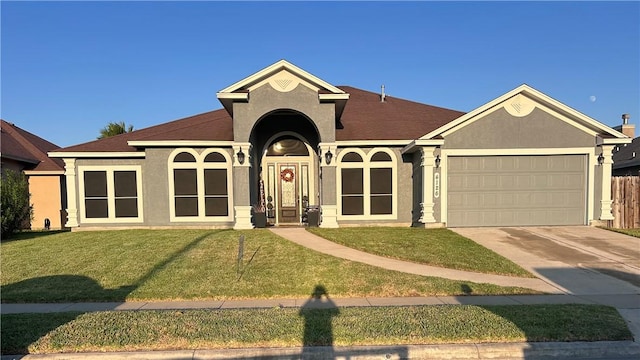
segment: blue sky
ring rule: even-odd
[[[462,111],[470,111],[524,83],[609,126],[620,125],[620,115],[627,112],[638,129],[640,114],[640,2],[189,2],[1,2],[1,117],[63,147],[93,140],[109,121],[124,121],[138,129],[220,108],[216,92],[283,58],[333,85],[348,85],[377,92],[384,83],[388,95]]]

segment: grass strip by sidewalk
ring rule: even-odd
[[[599,227],[606,230],[607,230],[624,234],[631,236],[640,238],[640,228],[622,229],[613,228],[607,227]]]
[[[527,271],[511,261],[480,245],[448,229],[431,229],[388,227],[360,227],[335,229],[323,228],[307,228],[309,232],[334,242],[356,249],[378,255],[428,265],[483,273],[532,278],[535,277]]]
[[[72,232],[36,236],[2,243],[0,254],[2,302],[37,302],[193,300],[259,299],[272,298],[305,298],[321,283],[332,297],[367,297],[507,294],[531,294],[536,292],[528,289],[420,276],[391,271],[318,253],[285,240],[266,230],[237,231],[229,230],[124,230],[120,231]],[[237,264],[240,235],[245,235],[243,269],[239,275]]]
[[[633,339],[624,321],[614,308],[598,305],[563,305],[501,306],[463,306],[457,305],[321,309],[301,309],[283,308],[261,309],[97,312],[93,313],[15,314],[2,315],[2,354],[189,349],[207,349],[245,347],[270,347],[375,345],[431,344],[481,342],[568,341],[612,341]]]

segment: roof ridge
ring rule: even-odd
[[[47,157],[46,153],[42,151],[36,146],[23,136],[18,129],[27,132],[29,132],[25,130],[20,128],[14,124],[8,122],[4,120],[2,120],[3,125],[5,125],[5,131],[9,130],[8,132],[16,139],[17,139],[20,145],[30,152],[29,156],[30,155],[35,157],[35,160],[42,161],[37,155],[39,154],[43,155]],[[37,135],[31,134],[33,135],[37,137]]]
[[[465,111],[457,110],[440,106],[425,103],[396,96],[385,93],[385,99],[389,98],[419,105],[424,106],[446,110],[465,114]],[[335,87],[342,89],[340,90],[347,91],[343,88],[349,88],[368,93],[373,95],[380,96],[380,93],[375,92],[370,90],[367,90],[347,85],[339,85]]]
[[[37,161],[36,167],[49,163],[53,164],[60,169],[63,166],[55,159],[51,159],[48,155],[48,151],[40,148],[25,136],[25,133],[44,143],[51,145],[59,150],[59,146],[43,138],[2,119],[1,121],[3,130],[9,134],[18,144],[24,148],[35,161]]]

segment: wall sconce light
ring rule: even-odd
[[[244,151],[243,153],[241,146],[240,148],[237,154],[236,153],[238,161],[241,164],[243,164],[245,160],[245,156]]]
[[[437,155],[435,159],[435,164],[436,168],[439,168],[440,167],[441,159],[440,155]]]
[[[329,149],[325,154],[326,165],[327,164],[328,166],[331,162],[333,155]]]
[[[598,165],[603,165],[605,157],[604,159],[604,157],[602,153],[598,156],[597,161],[598,161]]]

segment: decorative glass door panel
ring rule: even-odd
[[[284,223],[300,223],[299,213],[300,215],[298,196],[298,178],[297,165],[293,164],[279,164],[279,175],[280,179],[279,184],[279,222]]]

